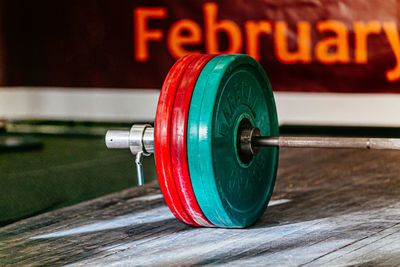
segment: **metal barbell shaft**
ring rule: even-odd
[[[290,137],[283,136],[277,137],[251,136],[251,145],[255,147],[272,146],[284,147],[313,148],[347,148],[370,149],[383,149],[400,150],[400,138],[371,138],[349,137]],[[106,137],[106,144],[108,148],[129,148],[134,143],[142,144],[143,148],[149,153],[153,153],[154,147],[153,143],[154,127],[147,127],[143,135],[133,136],[129,136],[129,131],[113,130],[108,130]]]
[[[264,146],[292,147],[305,148],[347,148],[370,149],[383,149],[400,150],[400,138],[371,138],[327,137],[274,137],[254,136],[251,141],[252,145],[257,147]]]
[[[240,137],[239,153],[244,153],[241,155],[253,156],[257,155],[261,147],[267,146],[284,147],[311,148],[347,148],[370,149],[383,149],[400,150],[400,138],[364,138],[342,137],[270,137],[260,136],[260,130],[257,127],[241,130]],[[137,169],[138,184],[143,185],[144,181],[142,167],[142,156],[147,156],[154,153],[154,128],[149,125],[133,125],[130,130],[109,130],[106,135],[105,141],[108,148],[126,149],[130,149],[132,153],[137,156],[135,161]]]

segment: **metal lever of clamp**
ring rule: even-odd
[[[142,160],[143,156],[150,156],[154,151],[154,129],[151,125],[147,124],[133,124],[130,130],[108,130],[105,137],[105,141],[107,148],[114,149],[130,149],[131,153],[136,156],[135,162],[137,170],[138,185],[141,186],[144,184],[143,172],[142,167]]]

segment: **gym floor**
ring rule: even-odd
[[[245,264],[326,265],[344,266],[351,265],[400,265],[400,254],[400,178],[398,170],[400,151],[371,151],[315,149],[281,149],[277,181],[272,200],[263,217],[253,226],[247,229],[211,229],[186,226],[175,219],[164,203],[156,181],[148,183],[155,178],[153,161],[149,157],[145,162],[145,175],[147,183],[144,187],[130,187],[136,183],[132,156],[126,151],[108,151],[104,147],[101,127],[96,127],[96,133],[77,134],[75,125],[69,134],[59,135],[30,134],[30,141],[38,141],[41,145],[23,151],[3,150],[0,156],[2,189],[17,190],[8,196],[18,196],[11,199],[1,199],[1,214],[20,214],[15,217],[10,216],[9,223],[19,216],[28,217],[0,228],[0,264],[5,265],[79,265],[141,265],[145,264],[162,265],[221,264],[241,266]],[[366,132],[371,136],[382,136],[382,131],[377,129],[345,128],[283,127],[281,133],[310,134],[359,135]],[[27,137],[16,125],[13,132],[2,136]],[[26,211],[36,208],[36,213],[47,212],[34,216],[23,212],[26,206]],[[396,129],[385,129],[385,135],[396,134]],[[24,184],[29,185],[30,190],[24,190]],[[95,198],[80,204],[71,204]],[[39,196],[41,203],[34,201]]]

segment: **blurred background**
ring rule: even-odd
[[[399,1],[319,0],[190,1],[89,0],[49,1],[1,0],[0,6],[0,226],[31,216],[137,185],[133,156],[127,151],[108,151],[104,144],[104,132],[110,128],[129,128],[132,123],[153,123],[160,88],[169,69],[181,55],[197,53],[246,53],[258,60],[264,68],[270,80],[275,94],[281,134],[304,135],[367,136],[400,137],[400,72]],[[156,178],[153,160],[150,156],[144,160],[146,183]]]

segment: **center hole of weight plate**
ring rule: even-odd
[[[251,145],[251,140],[253,136],[259,136],[260,132],[258,128],[254,127],[250,120],[247,116],[241,116],[239,123],[237,127],[236,140],[236,154],[238,158],[239,162],[243,167],[247,167],[253,159],[254,155],[256,155],[258,151]]]

